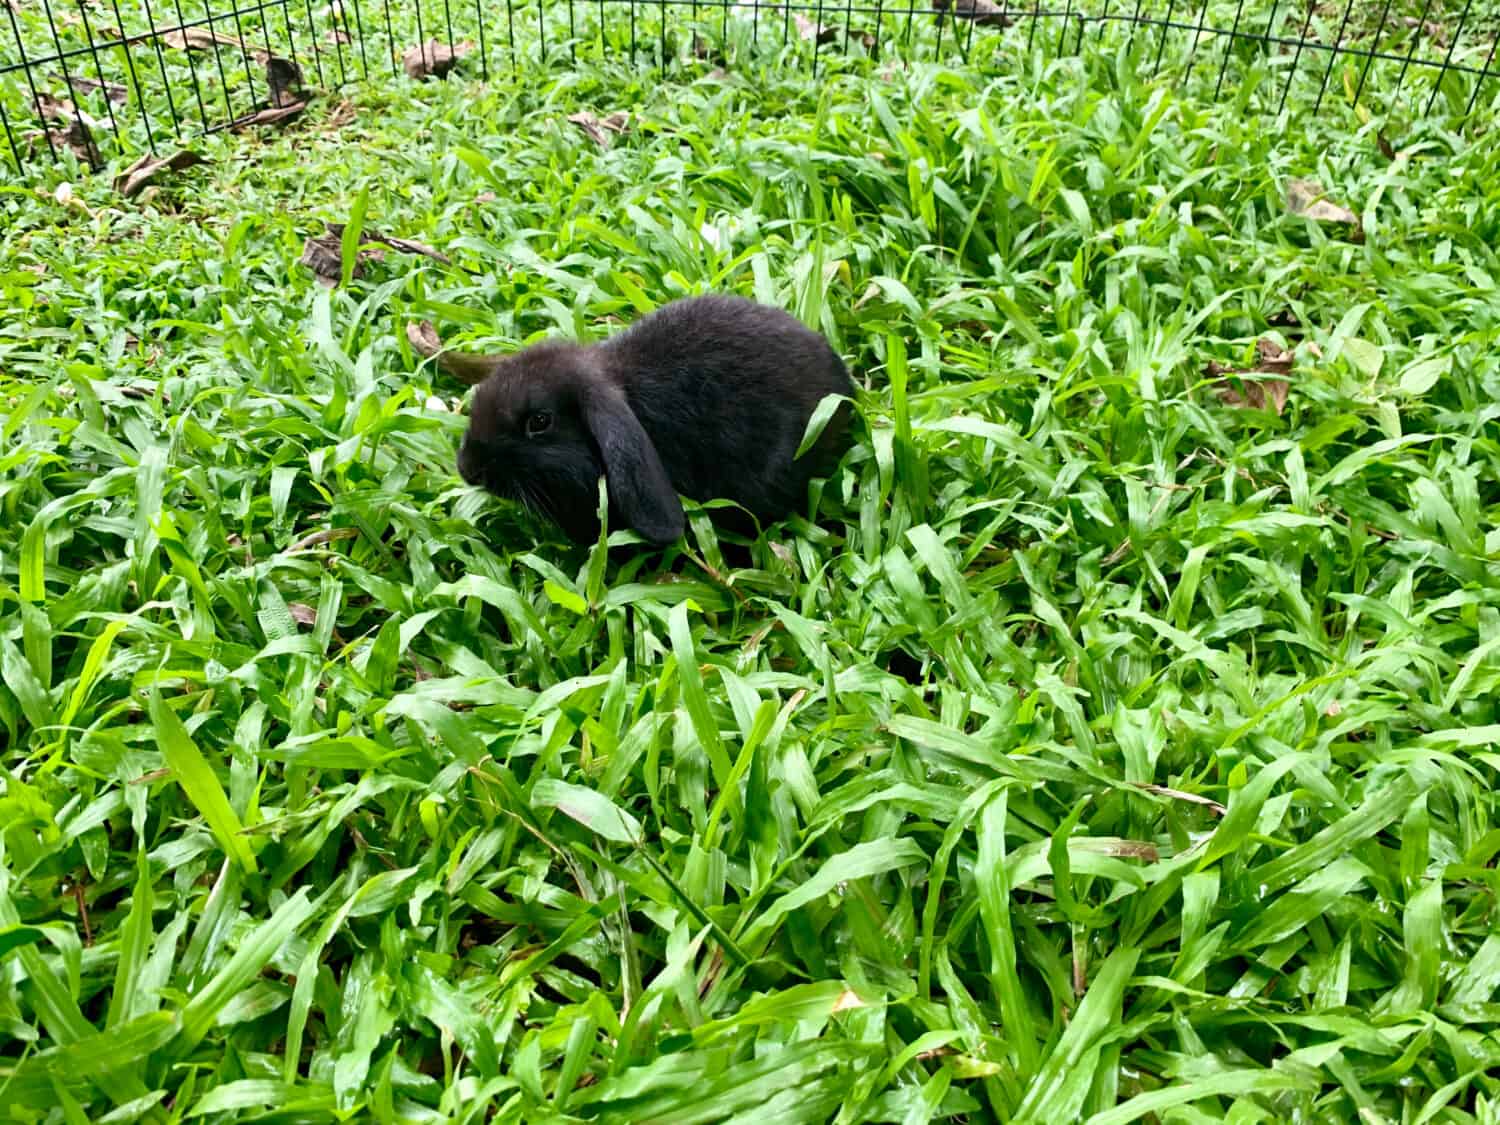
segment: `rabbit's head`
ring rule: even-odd
[[[573,541],[586,542],[598,537],[598,479],[606,477],[611,514],[653,543],[670,543],[683,535],[685,518],[681,503],[656,450],[619,386],[610,379],[597,350],[561,342],[539,344],[497,361],[492,374],[475,390],[467,429],[458,454],[458,472],[465,481],[504,498],[516,500],[553,520]]]

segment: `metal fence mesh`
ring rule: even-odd
[[[530,68],[573,63],[587,53],[664,69],[733,64],[749,55],[778,55],[816,77],[822,67],[899,57],[905,61],[951,58],[998,71],[1039,50],[1061,57],[1095,45],[1116,49],[1146,74],[1199,82],[1215,98],[1253,85],[1245,110],[1280,114],[1292,104],[1417,118],[1439,112],[1460,124],[1479,119],[1480,102],[1493,97],[1500,0],[1065,0],[1044,5],[991,0],[765,2],[761,0],[412,0],[265,0],[222,7],[218,0],[0,0],[0,134],[12,169],[21,174],[46,158],[97,168],[116,158],[156,152],[171,139],[275,120],[299,111],[309,95],[387,73],[397,77],[445,72],[453,65],[484,80],[499,67],[524,75]]]

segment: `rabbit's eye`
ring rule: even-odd
[[[545,432],[552,427],[553,419],[551,413],[544,411],[535,411],[528,416],[525,423],[525,429],[527,436],[535,436]]]

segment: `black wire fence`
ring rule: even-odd
[[[499,67],[520,75],[591,54],[662,68],[732,65],[749,54],[777,54],[815,75],[832,60],[950,58],[997,70],[1038,49],[1064,55],[1095,45],[1126,51],[1130,63],[1151,75],[1201,83],[1216,98],[1241,89],[1247,113],[1341,106],[1364,115],[1427,117],[1438,111],[1461,123],[1483,119],[1480,103],[1494,98],[1500,0],[1047,0],[808,0],[285,0],[0,0],[0,136],[17,175],[50,159],[97,169],[118,158],[152,158],[186,135],[271,123],[299,113],[312,95],[383,74],[420,79],[454,70],[486,80]]]

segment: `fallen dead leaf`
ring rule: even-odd
[[[267,108],[238,118],[230,122],[228,127],[233,131],[252,126],[277,124],[299,115],[307,106],[308,102],[304,100],[284,106]]]
[[[723,54],[713,43],[694,32],[692,44],[692,54],[698,59],[712,62],[716,65],[723,65],[726,61]]]
[[[608,148],[610,144],[610,133],[621,134],[628,132],[629,115],[621,110],[600,119],[588,111],[583,111],[569,116],[567,120],[576,126],[593,140],[602,148]]]
[[[1286,192],[1286,205],[1289,212],[1316,221],[1336,222],[1358,225],[1359,219],[1352,211],[1329,200],[1326,191],[1317,181],[1295,179],[1288,182]]]
[[[954,17],[971,20],[980,25],[1004,28],[1010,26],[1012,21],[1003,9],[989,0],[932,0],[933,10],[941,13],[950,11]]]
[[[1429,20],[1420,20],[1415,17],[1404,17],[1404,22],[1407,27],[1414,29],[1419,28],[1431,41],[1433,45],[1441,48],[1447,46],[1448,38],[1445,27],[1435,21]]]
[[[65,146],[94,171],[103,164],[101,152],[93,138],[93,131],[101,124],[79,109],[70,101],[56,98],[43,91],[36,95],[34,106],[42,121],[47,140],[53,147]],[[42,135],[35,132],[32,136]]]
[[[420,242],[385,235],[374,229],[366,228],[361,232],[361,243],[377,243],[398,251],[427,257],[444,264],[452,264],[450,259],[442,253]],[[344,228],[342,223],[325,223],[329,234],[341,240]]]
[[[418,323],[408,323],[406,327],[407,338],[416,353],[426,359],[434,359],[439,370],[467,385],[473,386],[483,381],[493,371],[496,357],[481,354],[465,353],[444,350],[441,339],[431,323],[425,321]]]
[[[214,50],[219,47],[228,47],[245,53],[262,65],[270,57],[266,51],[248,44],[237,38],[216,33],[206,28],[179,28],[160,35],[160,41],[166,45],[181,50]]]
[[[1158,848],[1150,842],[1112,837],[1076,837],[1069,841],[1071,845],[1085,851],[1114,857],[1142,859],[1151,862],[1156,862],[1160,857]]]
[[[853,990],[845,989],[836,1000],[831,1013],[836,1014],[844,1011],[865,1007],[864,1001]]]
[[[320,283],[330,288],[336,286],[342,274],[342,242],[344,223],[325,222],[325,234],[307,238],[300,263],[311,270]],[[451,259],[442,253],[420,242],[385,235],[371,228],[361,230],[353,277],[363,277],[362,262],[384,256],[383,247],[405,253],[424,256],[446,265],[452,265]]]
[[[270,93],[270,105],[275,108],[284,108],[298,101],[306,101],[300,95],[303,79],[300,69],[294,61],[277,56],[271,56],[265,60],[265,75]]]
[[[1142,790],[1178,800],[1201,805],[1208,808],[1217,815],[1222,816],[1227,812],[1226,806],[1209,798],[1156,784],[1142,783],[1132,783]]]
[[[67,82],[76,93],[88,94],[97,91],[102,91],[109,102],[122,105],[128,98],[128,93],[125,87],[119,84],[103,82],[96,79],[80,76],[67,76]]]
[[[464,41],[450,47],[433,38],[424,43],[414,46],[405,53],[403,60],[404,71],[414,80],[420,80],[431,76],[443,78],[455,67],[460,60],[475,48],[472,42]]]
[[[360,534],[357,528],[344,527],[326,529],[314,532],[296,541],[287,547],[284,553],[292,553],[325,545],[338,540],[355,538]]]
[[[317,281],[326,288],[335,288],[342,277],[342,250],[341,239],[337,236],[326,233],[320,236],[308,237],[299,264],[309,269]],[[364,276],[363,261],[372,256],[374,252],[362,249],[357,251],[351,277],[360,278]]]
[[[839,33],[839,28],[824,25],[799,13],[793,13],[793,19],[798,31],[799,38],[805,41],[815,40],[819,44],[826,44],[832,42]]]
[[[192,151],[182,150],[168,157],[156,158],[148,154],[143,156],[116,178],[114,188],[126,198],[133,198],[165,172],[182,170],[189,167],[205,163],[205,159]]]
[[[345,99],[329,113],[325,119],[325,126],[334,129],[342,129],[353,123],[357,118],[358,113],[357,108],[352,101]]]
[[[442,343],[431,321],[409,322],[406,327],[407,338],[414,350],[424,358],[432,359],[442,351]]]
[[[1235,407],[1260,410],[1270,408],[1279,416],[1283,411],[1288,395],[1290,385],[1285,376],[1290,373],[1294,358],[1293,354],[1268,338],[1261,338],[1257,343],[1258,365],[1250,370],[1230,368],[1210,360],[1204,372],[1218,384],[1218,397],[1227,404]],[[1272,378],[1244,378],[1269,374]],[[1235,381],[1239,382],[1241,390],[1233,385]]]

